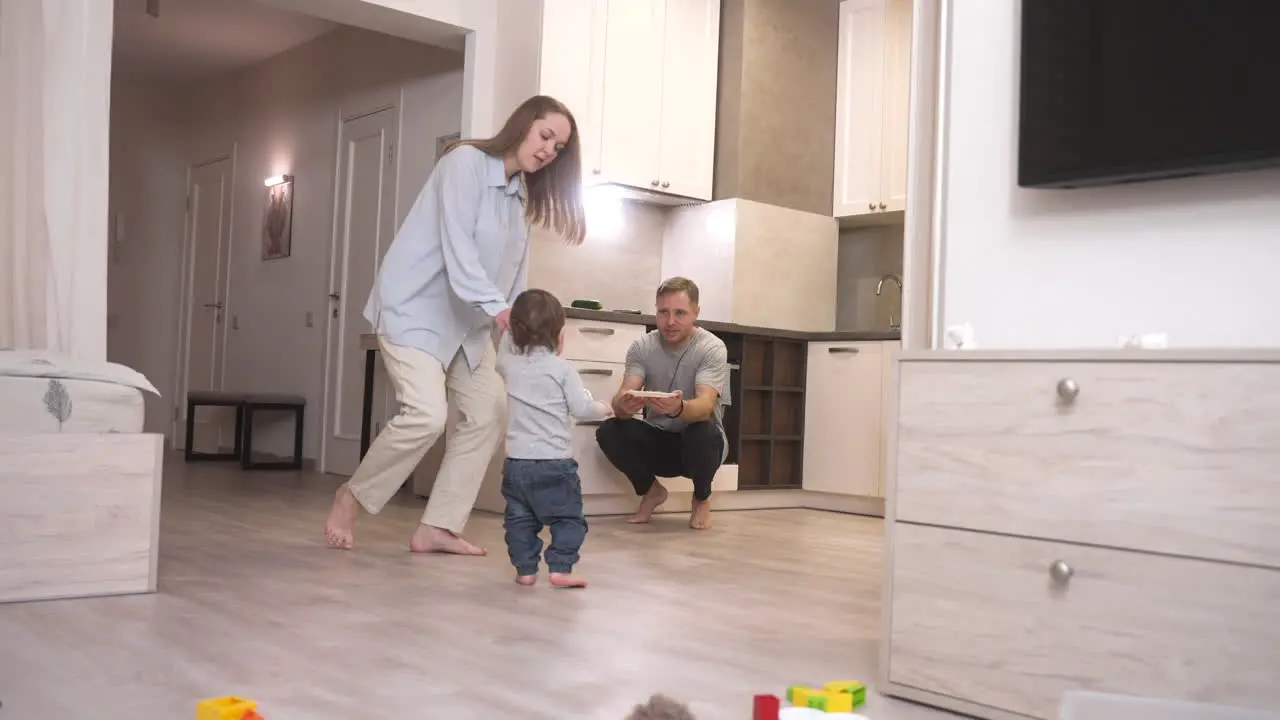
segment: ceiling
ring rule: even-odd
[[[338,28],[337,24],[318,18],[282,10],[251,0],[159,0],[159,18],[146,13],[147,0],[115,0],[113,59],[113,72],[169,84],[185,84],[201,81],[259,62]]]

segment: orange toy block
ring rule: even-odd
[[[198,701],[196,709],[196,720],[261,720],[256,712],[257,702],[248,699],[232,696],[213,698]]]

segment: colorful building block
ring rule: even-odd
[[[823,691],[828,692],[836,692],[850,695],[852,700],[852,707],[856,708],[866,703],[866,689],[865,684],[855,681],[834,681],[824,684]]]
[[[759,694],[754,696],[753,707],[753,720],[779,720],[781,705],[781,699],[774,695],[770,694]]]
[[[198,701],[196,708],[196,720],[245,720],[246,713],[252,712],[256,715],[257,704],[254,700],[232,696],[213,698]]]
[[[809,695],[818,691],[808,687],[797,685],[793,685],[788,687],[786,696],[789,703],[798,707],[808,707],[808,699]]]
[[[808,707],[826,713],[844,713],[851,712],[854,706],[852,694],[842,692],[836,692],[825,691],[812,693],[808,697]]]

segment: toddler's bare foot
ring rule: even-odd
[[[712,525],[710,510],[710,499],[701,501],[694,499],[690,520],[690,528],[697,530],[709,529]]]
[[[333,504],[325,525],[325,536],[327,544],[331,547],[341,549],[352,549],[354,542],[354,525],[359,513],[359,504],[345,482],[336,491]]]
[[[531,586],[535,584],[536,580],[536,574],[532,574],[530,575],[517,575],[515,579],[516,583],[523,586]]]
[[[648,523],[653,513],[667,500],[668,492],[660,483],[656,482],[643,497],[636,513],[627,519],[627,523],[638,524]]]
[[[554,572],[549,574],[549,580],[551,585],[556,588],[566,589],[575,588],[585,588],[587,585],[587,581],[570,573],[556,573]]]
[[[476,546],[450,531],[420,523],[411,539],[410,546],[411,551],[417,553],[437,553],[476,556],[482,556],[487,555],[487,550]]]

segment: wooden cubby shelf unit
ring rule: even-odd
[[[802,486],[802,441],[804,429],[804,396],[807,350],[806,341],[746,335],[741,337],[740,387],[732,394],[737,407],[739,489],[794,489]]]

